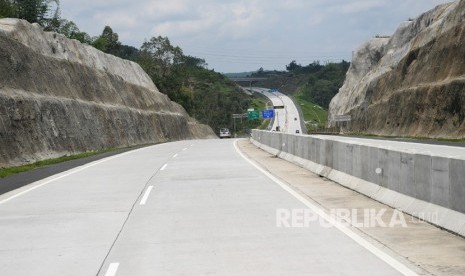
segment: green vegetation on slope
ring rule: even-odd
[[[233,114],[243,114],[252,103],[253,98],[247,95],[235,84],[223,75],[206,68],[205,60],[195,57],[184,55],[182,49],[171,44],[167,37],[153,37],[150,41],[144,43],[139,53],[138,62],[154,81],[162,92],[164,92],[173,100],[181,104],[189,114],[200,122],[209,125],[216,133],[221,128],[226,127],[232,129],[234,128]],[[250,125],[248,123],[245,127],[255,127],[259,122],[255,122]]]
[[[266,99],[259,97],[255,97],[257,98],[253,98],[250,104],[249,108],[253,108],[256,110],[265,110],[267,106],[271,106],[271,102],[268,100],[264,100]]]
[[[296,65],[292,71],[300,74],[309,74],[305,84],[301,89],[302,98],[314,102],[327,109],[332,98],[337,94],[345,79],[345,76],[350,65],[348,62],[343,61],[340,63],[329,63],[323,66],[316,63],[314,63],[304,67]]]
[[[320,129],[325,127],[327,119],[327,111],[320,106],[310,101],[307,101],[299,91],[298,93],[294,95],[295,98],[298,103],[299,104],[303,114],[307,129],[310,132],[314,130]]]
[[[192,85],[191,86],[193,93],[193,110],[191,110],[192,116],[201,122],[205,123],[212,127],[216,132],[222,127],[226,127],[230,129],[234,129],[234,122],[231,114],[241,114],[245,113],[250,105],[252,98],[243,93],[240,88],[228,82],[219,74],[207,70],[201,75],[209,74],[212,78],[212,82],[206,82],[206,76],[194,76]],[[236,129],[242,128],[243,126],[238,127],[236,119]]]

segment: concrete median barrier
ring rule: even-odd
[[[465,183],[464,185],[465,179],[465,160],[451,159],[450,164],[450,191],[449,193],[451,197],[449,201],[450,203],[449,208],[465,213]]]
[[[340,141],[329,136],[324,138],[305,135],[296,135],[265,131],[253,130],[252,141],[255,145],[271,153],[308,169],[315,173],[328,178],[340,184],[414,216],[465,237],[465,160],[406,150],[402,151],[387,147],[379,146],[374,143],[355,143]]]

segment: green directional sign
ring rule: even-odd
[[[248,111],[248,120],[251,121],[255,120],[259,120],[259,111]]]

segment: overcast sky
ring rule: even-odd
[[[376,35],[391,35],[401,22],[416,17],[422,13],[448,1],[438,0],[215,0],[60,0],[62,17],[75,22],[81,30],[95,36],[101,33],[105,25],[109,25],[118,34],[122,43],[139,48],[144,41],[158,35],[167,36],[173,44],[181,47],[186,54],[204,58],[212,69],[219,72],[235,72],[252,71],[259,68],[283,70],[293,59],[304,66],[315,60],[323,62],[330,61],[350,60],[352,51],[365,41]]]

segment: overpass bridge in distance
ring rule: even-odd
[[[253,83],[259,82],[260,81],[267,80],[267,78],[250,77],[234,78],[235,77],[231,78],[231,76],[229,79],[234,82],[238,83],[239,84],[248,84],[249,87],[251,87]]]

